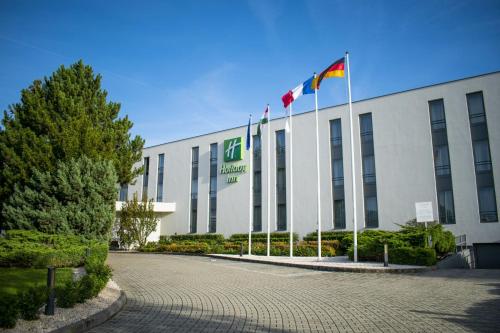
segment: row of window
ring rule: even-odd
[[[466,94],[470,122],[472,146],[473,150],[480,218],[481,223],[498,221],[495,190],[494,185],[486,117],[482,92]],[[439,221],[443,224],[455,224],[455,214],[446,119],[443,99],[429,101],[430,127],[431,127]],[[365,220],[365,226],[369,228],[378,228],[378,212],[372,114],[367,113],[359,115]],[[333,209],[333,225],[335,229],[345,229],[345,200],[341,119],[330,120],[330,139]],[[277,231],[284,231],[287,227],[286,173],[286,161],[285,130],[280,130],[275,132],[276,152],[276,205]],[[253,231],[262,231],[262,160],[261,141],[259,136],[253,136]],[[217,143],[210,145],[209,219],[208,232],[216,232],[217,192]],[[192,147],[190,233],[197,233],[198,172],[199,147]],[[158,158],[157,201],[163,201],[164,163],[164,154],[160,154]],[[147,199],[149,179],[149,156],[144,159],[143,190],[143,199]],[[120,188],[120,200],[127,200],[127,186]]]
[[[156,202],[163,202],[164,173],[164,154],[159,154],[158,157],[157,182],[156,193]],[[144,171],[143,175],[142,188],[142,200],[148,200],[149,175],[149,171],[150,161],[149,157],[145,157],[143,160]],[[120,191],[119,200],[124,201],[128,200],[128,187],[129,186],[125,185],[120,187]]]
[[[498,221],[498,217],[495,190],[493,176],[486,116],[482,92],[474,92],[466,95],[471,137],[477,188],[477,195],[479,207],[480,222],[494,222]],[[452,175],[448,145],[446,120],[444,102],[443,98],[437,100],[429,101],[429,107],[434,158],[434,164],[438,205],[439,221],[443,224],[451,224],[455,223],[455,217],[454,200],[452,184]]]

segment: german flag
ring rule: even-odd
[[[338,77],[344,77],[344,68],[345,58],[343,57],[335,62],[323,71],[315,78],[313,82],[313,86],[315,89],[319,89],[321,81],[325,78]]]

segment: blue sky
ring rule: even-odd
[[[259,118],[267,103],[271,105],[272,118],[285,115],[280,99],[283,94],[342,56],[346,50],[350,52],[353,100],[357,100],[417,87],[500,70],[500,1],[323,1],[225,0],[203,1],[21,1],[0,1],[0,109],[4,110],[11,104],[19,101],[20,91],[34,80],[51,74],[60,64],[69,65],[81,58],[103,76],[103,87],[109,92],[109,100],[122,103],[121,115],[127,114],[134,123],[133,133],[145,137],[147,146],[242,125],[248,121],[248,114],[252,113],[255,119]],[[346,102],[345,80],[330,79],[323,82],[319,94],[319,106],[323,107]],[[310,95],[299,98],[294,105],[294,112],[308,111],[314,107],[314,98]]]

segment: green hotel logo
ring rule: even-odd
[[[229,140],[224,140],[224,162],[228,162],[239,161],[243,159],[242,138],[243,137],[235,137],[237,138],[227,139]]]

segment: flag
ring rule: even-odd
[[[343,57],[335,62],[323,71],[321,72],[317,78],[313,79],[313,83],[312,85],[314,89],[319,89],[321,82],[324,78],[339,77],[344,77],[344,64],[345,58]]]
[[[262,115],[261,119],[258,124],[257,131],[257,135],[260,136],[261,134],[261,125],[266,124],[268,122],[269,110],[269,105],[268,105],[265,110],[263,115]]]
[[[284,107],[287,108],[289,104],[296,100],[299,97],[304,94],[309,94],[314,93],[313,85],[312,85],[314,78],[315,77],[312,77],[307,80],[293,89],[294,90],[289,90],[286,94],[282,96],[282,99]]]
[[[248,123],[246,139],[246,149],[247,151],[250,150],[250,145],[251,135],[250,131],[251,125],[251,115],[250,115]]]

